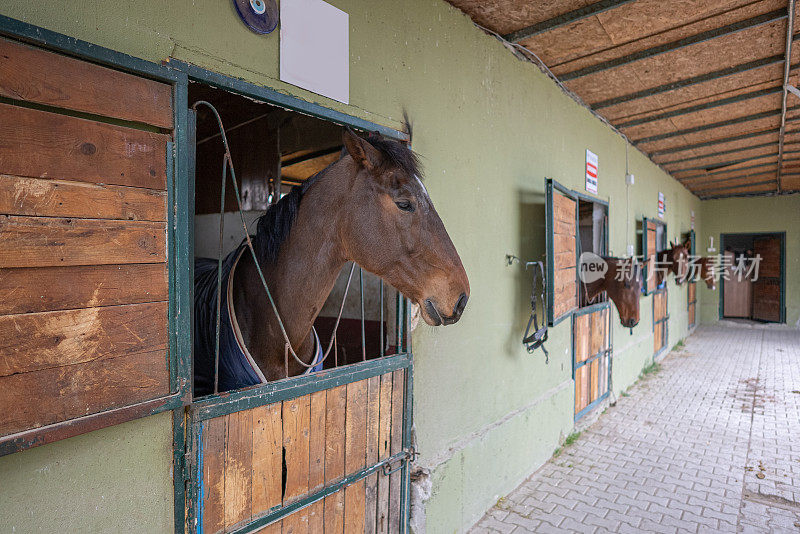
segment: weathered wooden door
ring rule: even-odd
[[[757,237],[754,241],[754,254],[761,257],[759,266],[758,277],[753,283],[752,290],[752,318],[763,321],[776,322],[781,321],[781,239],[777,237]]]
[[[723,274],[723,313],[724,317],[739,318],[750,318],[752,314],[752,282],[750,278],[744,276],[745,273],[737,273],[735,269],[735,257],[733,252],[728,251],[724,253],[725,257],[726,270]]]
[[[0,37],[0,217],[0,407],[0,451],[4,453],[113,424],[180,404],[170,377],[168,298],[168,192],[170,188],[173,117],[173,90],[174,86]]]
[[[611,341],[611,325],[610,321],[611,313],[608,302],[598,307],[592,307],[576,312],[573,321],[573,375],[575,386],[575,395],[574,412],[576,420],[592,409],[608,395],[610,386],[612,348]]]
[[[668,297],[667,288],[656,291],[653,295],[653,322],[654,344],[654,352],[655,356],[660,355],[666,349],[668,341],[668,321],[669,317],[668,310]]]

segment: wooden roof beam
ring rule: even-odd
[[[676,109],[672,111],[615,124],[615,127],[620,129],[639,125],[656,121],[706,110],[747,100],[779,93],[783,91],[782,87],[778,85],[771,87],[716,100],[710,101],[702,104]]]
[[[669,148],[650,152],[647,153],[651,156],[663,155],[699,148],[735,141],[742,140],[763,135],[780,132],[778,128],[774,128],[774,129],[762,130],[725,138],[715,139],[715,140]],[[790,132],[788,130],[785,134],[794,133],[800,133],[800,130],[794,130]]]
[[[592,110],[596,110],[667,92],[718,79],[766,66],[783,63],[785,59],[784,54],[779,54],[710,72],[690,78],[673,82],[637,92],[608,99],[595,103],[590,106]],[[792,40],[800,39],[800,34],[794,36]],[[790,66],[790,69],[797,68],[800,64]]]
[[[700,43],[772,22],[787,17],[786,10],[780,9],[763,14],[728,25],[703,32],[695,35],[629,54],[559,75],[559,79],[564,82],[638,61],[677,50],[691,45]]]
[[[779,115],[781,111],[776,109],[753,114],[707,124],[695,127],[683,129],[633,140],[633,144],[637,145],[667,139],[672,137],[690,134],[716,128],[748,122]],[[788,111],[800,109],[800,106],[794,106]]]
[[[787,100],[788,92],[787,87],[791,65],[790,65],[792,49],[794,28],[794,22],[795,0],[789,0],[788,5],[788,17],[786,39],[786,47],[784,63],[783,91],[782,102],[781,123],[779,132],[777,184],[777,191],[781,192],[781,181],[783,158],[785,130],[786,126]]]
[[[552,18],[526,27],[502,36],[507,41],[515,43],[536,35],[598,14],[631,2],[635,0],[602,0],[597,2]]]

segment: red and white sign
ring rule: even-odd
[[[660,218],[664,218],[665,212],[665,197],[663,193],[659,191],[658,196],[658,215]]]
[[[586,153],[586,190],[597,195],[598,191],[598,156],[589,150],[587,148]]]

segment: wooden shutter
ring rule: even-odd
[[[115,410],[105,423],[93,423],[92,429],[150,413],[147,402],[170,395],[168,342],[167,193],[167,150],[173,124],[172,86],[0,38],[0,117],[0,407],[0,437],[38,429],[55,430],[59,423],[95,414]],[[25,442],[42,442],[40,437]]]
[[[758,278],[753,282],[752,291],[752,319],[774,322],[781,322],[781,239],[777,237],[759,237],[754,240],[754,254],[761,257],[759,267]]]
[[[551,326],[557,323],[577,308],[577,266],[576,247],[577,217],[577,200],[567,189],[551,179],[546,179],[546,232],[548,275],[548,322]]]

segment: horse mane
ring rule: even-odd
[[[376,134],[371,134],[366,140],[381,153],[385,161],[384,165],[388,168],[397,168],[405,172],[411,176],[416,176],[421,179],[420,172],[420,165],[419,156],[402,143]]]
[[[258,218],[256,225],[256,234],[253,239],[253,245],[258,257],[270,263],[274,263],[277,259],[281,245],[287,239],[298,212],[303,196],[310,187],[326,174],[329,169],[339,161],[337,160],[302,183],[293,187],[287,194],[276,203],[269,207],[265,213]],[[419,157],[403,144],[396,141],[384,138],[376,134],[371,134],[368,139],[369,143],[381,153],[387,167],[396,167],[413,176],[419,176]],[[342,156],[346,155],[346,149],[343,149]]]

